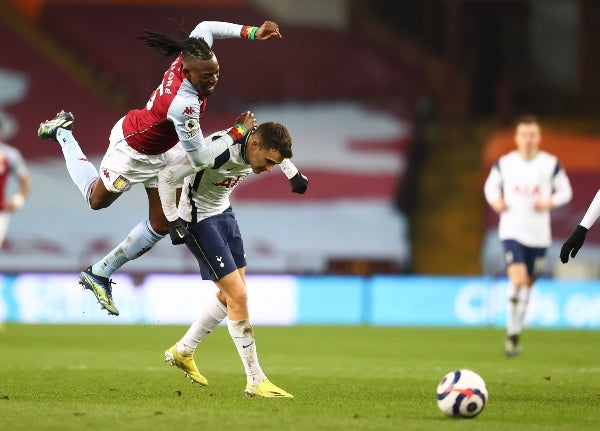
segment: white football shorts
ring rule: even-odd
[[[157,174],[162,169],[175,161],[180,160],[185,151],[180,142],[166,152],[158,155],[148,155],[140,153],[129,146],[125,140],[122,127],[123,119],[121,118],[112,129],[109,139],[109,146],[100,164],[100,176],[107,190],[116,193],[126,192],[134,184],[143,183],[145,188],[158,188]]]

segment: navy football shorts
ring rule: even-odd
[[[525,246],[515,240],[503,240],[504,253],[505,263],[507,266],[514,263],[523,263],[526,265],[529,276],[534,279],[538,278],[545,266],[545,259],[547,248],[541,247],[531,247]]]
[[[186,240],[186,245],[195,256],[198,262],[201,274],[203,279],[215,281],[238,269],[246,266],[246,262],[242,238],[233,210],[229,208],[222,213],[202,220],[193,224],[189,224],[182,220],[183,224],[187,227],[191,234]]]

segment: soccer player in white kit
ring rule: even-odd
[[[227,315],[229,333],[236,346],[247,375],[245,394],[249,396],[290,398],[294,397],[269,381],[260,366],[257,355],[253,329],[249,317],[245,277],[246,261],[241,234],[230,203],[230,195],[237,185],[251,172],[257,174],[269,172],[286,158],[292,158],[291,138],[287,129],[281,124],[270,122],[259,125],[242,138],[238,139],[226,150],[201,168],[191,166],[184,157],[180,163],[168,166],[159,173],[159,191],[165,215],[169,221],[178,223],[179,235],[196,258],[203,278],[213,280],[219,289],[218,294],[204,304],[199,316],[180,340],[165,352],[165,361],[182,369],[192,381],[201,385],[208,385],[206,378],[200,374],[193,357],[197,346]],[[179,207],[176,206],[176,185],[185,176]],[[212,135],[208,139],[231,139],[226,130]]]
[[[11,214],[20,209],[24,204],[30,190],[31,180],[25,162],[20,152],[14,147],[9,145],[2,141],[3,126],[0,123],[0,250],[2,248],[10,220]],[[14,194],[8,199],[6,195],[8,180],[11,175],[15,175],[19,183],[19,191]]]
[[[219,64],[211,47],[214,38],[244,38],[254,40],[267,40],[281,37],[277,23],[266,21],[260,28],[213,21],[204,21],[197,25],[188,37],[180,41],[158,33],[145,31],[141,39],[164,55],[176,57],[144,108],[129,111],[114,127],[109,138],[110,144],[100,166],[100,172],[87,160],[71,131],[74,119],[72,114],[62,111],[56,117],[41,124],[37,134],[42,138],[56,140],[61,146],[70,176],[92,209],[106,208],[135,183],[144,183],[149,201],[149,217],[136,225],[126,238],[106,256],[80,274],[79,283],[94,293],[101,305],[111,314],[118,315],[119,311],[113,300],[110,276],[125,263],[140,256],[152,248],[170,230],[163,214],[157,189],[156,174],[184,151],[193,166],[201,166],[225,150],[228,144],[226,139],[205,142],[200,125],[200,118],[206,108],[207,98],[214,93],[219,76]],[[292,185],[292,190],[300,192],[306,179],[289,161],[284,166],[284,172]],[[253,114],[247,113],[228,132],[233,136],[241,139],[254,124]]]
[[[550,209],[569,203],[572,196],[572,190],[568,177],[556,157],[539,149],[541,141],[541,130],[538,120],[532,116],[525,116],[516,122],[515,142],[518,149],[501,157],[491,170],[484,187],[485,198],[494,211],[500,215],[499,236],[503,243],[505,260],[510,286],[507,323],[507,338],[505,342],[505,353],[509,356],[519,355],[520,351],[519,337],[522,330],[531,289],[544,266],[546,251],[551,244]]]

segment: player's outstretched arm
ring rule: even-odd
[[[183,244],[189,232],[179,221],[177,210],[176,195],[177,188],[180,187],[183,179],[195,171],[191,165],[188,158],[182,155],[181,159],[161,170],[158,174],[158,190],[163,211],[168,221],[169,229],[169,233],[173,245]]]
[[[274,38],[282,38],[278,25],[274,22],[270,21],[266,21],[259,27],[235,24],[227,22],[213,21],[203,21],[197,25],[190,34],[191,37],[195,37],[202,38],[212,47],[214,39],[242,38],[244,39],[265,41]]]
[[[560,258],[563,263],[567,263],[570,257],[574,259],[579,250],[584,244],[587,232],[600,216],[600,190],[598,190],[580,224],[576,228],[569,238],[566,240],[561,249]]]
[[[281,169],[288,179],[293,193],[303,194],[306,192],[308,185],[308,178],[300,172],[290,159],[285,158],[280,165]]]
[[[485,199],[495,212],[499,214],[508,209],[502,195],[502,178],[500,174],[498,166],[493,166],[484,184],[484,191]]]
[[[551,199],[554,207],[556,207],[564,205],[571,201],[573,193],[572,192],[572,188],[569,180],[564,169],[561,168],[554,178],[553,183],[554,192],[552,195]]]

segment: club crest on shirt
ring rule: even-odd
[[[120,175],[114,180],[113,185],[117,190],[122,191],[130,184],[130,180],[129,180],[121,175]]]

